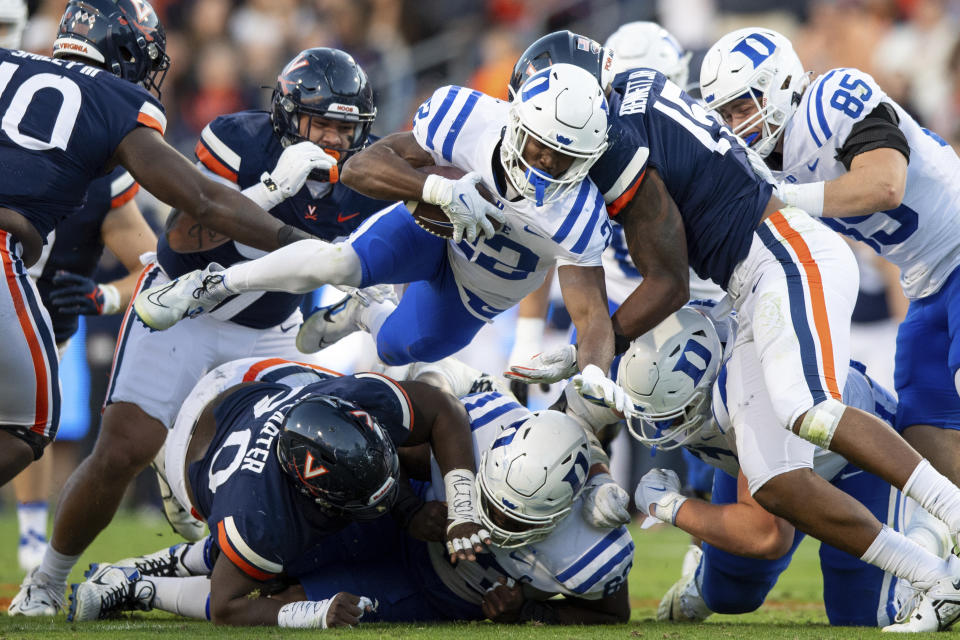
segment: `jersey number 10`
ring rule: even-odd
[[[39,73],[29,77],[18,86],[2,116],[0,123],[0,129],[16,144],[27,149],[41,151],[57,148],[66,150],[78,116],[82,100],[80,87],[70,78],[49,73]],[[49,136],[45,141],[20,130],[21,123],[36,94],[43,89],[51,89],[60,93],[62,100]],[[0,102],[2,100],[19,65],[9,62],[2,62],[0,66]]]

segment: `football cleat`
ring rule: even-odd
[[[348,335],[363,328],[360,323],[360,314],[364,306],[359,298],[353,295],[348,295],[333,305],[317,308],[305,319],[298,332],[296,340],[296,346],[300,352],[310,354],[332,345]]]
[[[192,515],[188,509],[184,507],[174,495],[166,479],[164,459],[165,455],[165,444],[155,457],[151,465],[156,474],[162,500],[164,516],[175,532],[187,540],[193,542],[200,540],[206,535],[206,524]]]
[[[147,611],[151,609],[155,593],[155,586],[151,581],[142,579],[139,571],[132,567],[125,567],[114,565],[91,566],[88,579],[71,587],[69,610],[67,618],[68,622],[80,622],[106,618],[123,611],[136,610]]]
[[[953,625],[960,617],[960,578],[952,577],[946,577],[936,582],[916,599],[916,605],[907,618],[905,610],[897,614],[897,621],[904,619],[905,621],[886,626],[881,631],[888,632],[907,633],[943,631]]]
[[[659,604],[657,612],[657,620],[664,622],[701,622],[713,613],[706,605],[698,587],[696,577],[700,558],[698,557],[692,571],[683,575],[666,593]]]
[[[182,319],[192,317],[212,309],[228,298],[236,294],[225,286],[223,274],[217,273],[224,269],[217,263],[212,263],[202,270],[195,270],[166,283],[155,286],[140,292],[133,303],[137,316],[149,327],[156,330],[166,330]]]
[[[55,616],[64,606],[64,595],[66,584],[55,585],[48,576],[36,569],[28,573],[17,594],[13,599],[8,609],[8,614],[12,616],[22,615],[31,617],[40,616]]]
[[[127,558],[113,563],[115,566],[130,567],[137,569],[143,577],[188,577],[194,575],[183,565],[183,555],[189,547],[188,543],[179,543],[171,547],[162,549],[153,553],[140,556]],[[94,573],[99,565],[91,564],[84,577],[88,577]]]

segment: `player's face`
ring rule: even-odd
[[[535,525],[519,522],[511,517],[496,505],[488,501],[485,496],[481,496],[490,518],[497,526],[507,531],[518,533],[526,531],[535,527]]]
[[[531,166],[545,172],[555,178],[561,176],[571,165],[575,161],[573,157],[555,150],[538,141],[531,135],[527,135],[522,154],[523,159]]]
[[[299,135],[324,148],[339,149],[348,149],[352,144],[356,127],[355,123],[315,116],[301,116],[298,125]]]
[[[757,114],[757,106],[755,102],[752,98],[741,98],[730,102],[716,110],[727,126],[735,131],[740,124],[753,117]],[[748,131],[738,132],[741,138],[747,138],[749,134],[755,132],[760,133],[762,126],[762,122],[758,121],[756,127]]]

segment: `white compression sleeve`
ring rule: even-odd
[[[229,290],[239,293],[251,291],[284,291],[292,293],[306,293],[326,284],[333,284],[357,287],[361,284],[362,270],[359,258],[350,245],[345,243],[330,243],[317,239],[305,239],[276,250],[258,259],[234,265],[224,271],[225,284]]]
[[[189,618],[209,620],[209,608],[210,580],[204,575],[184,578],[166,577],[153,577],[143,578],[154,584],[155,592],[153,608],[177,614]]]

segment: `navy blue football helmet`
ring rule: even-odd
[[[526,79],[541,70],[554,64],[563,63],[575,65],[593,74],[602,88],[606,89],[612,79],[613,63],[612,52],[606,49],[593,39],[565,30],[561,30],[542,36],[523,52],[514,67],[509,84],[511,96],[515,94]]]
[[[300,492],[314,500],[322,510],[336,517],[354,520],[373,519],[388,512],[396,498],[398,488],[399,462],[395,447],[381,425],[371,416],[354,405],[336,397],[318,394],[310,396],[293,405],[286,413],[278,439],[277,452],[281,465]]]
[[[301,52],[286,65],[279,75],[271,100],[271,116],[274,129],[285,145],[309,139],[309,127],[304,137],[299,130],[299,116],[317,116],[330,119],[356,123],[353,138],[349,146],[343,149],[324,149],[337,152],[341,164],[351,154],[363,148],[376,115],[373,91],[363,70],[350,55],[338,49],[326,48],[311,48]]]
[[[154,9],[147,0],[69,0],[60,24],[57,37],[53,45],[53,57],[76,57],[90,61],[93,65],[102,67],[123,79],[140,84],[160,96],[160,87],[171,62],[165,51],[166,42],[165,33]]]

